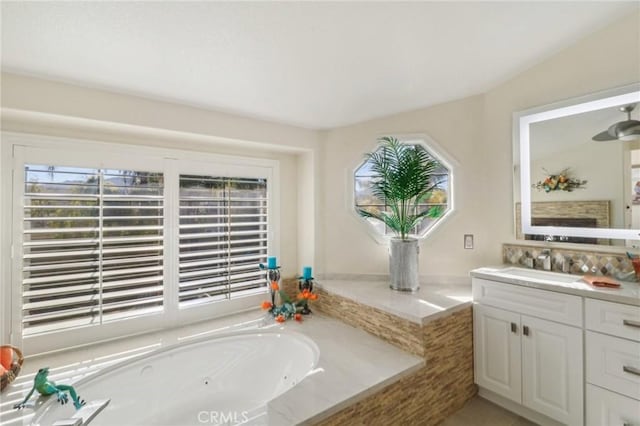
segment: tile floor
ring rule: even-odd
[[[472,399],[460,410],[443,422],[440,426],[535,426],[536,424],[528,420],[502,408],[483,398],[477,396]]]

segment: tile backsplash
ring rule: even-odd
[[[630,281],[636,280],[632,264],[624,252],[620,253],[611,253],[588,250],[581,250],[552,247],[551,252],[551,271],[562,272],[580,275],[585,274],[602,275]],[[503,244],[503,263],[531,267],[531,259],[536,259],[546,247],[515,244]]]

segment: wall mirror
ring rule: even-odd
[[[640,83],[517,113],[514,114],[514,187],[516,238],[523,239],[607,245],[640,246],[640,120]]]

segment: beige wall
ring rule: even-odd
[[[321,199],[323,227],[326,235],[324,247],[325,273],[387,273],[387,252],[384,246],[377,244],[349,211],[345,180],[349,178],[353,166],[371,146],[377,135],[399,133],[427,133],[460,162],[459,172],[456,177],[457,213],[424,242],[420,257],[420,275],[443,276],[466,276],[470,269],[488,264],[501,263],[501,243],[514,241],[512,175],[512,116],[513,112],[640,81],[640,16],[636,13],[617,22],[482,95],[356,125],[329,131],[322,142],[324,161],[322,173],[327,188]],[[475,250],[463,250],[463,236],[467,232],[475,235]]]
[[[317,133],[310,130],[219,112],[166,102],[99,90],[7,73],[2,73],[2,108],[45,113],[141,127],[176,132],[186,135],[215,137],[219,144],[225,142],[232,147],[253,142],[252,147],[263,146],[271,150],[293,150],[314,149],[317,141]]]
[[[475,160],[482,154],[482,116],[483,98],[479,96],[420,110],[330,131],[322,141],[324,160],[321,176],[327,189],[322,195],[320,202],[324,224],[325,244],[324,249],[325,273],[371,273],[382,274],[388,272],[388,258],[386,246],[378,244],[368,233],[366,226],[352,212],[348,181],[353,178],[353,171],[363,159],[363,154],[375,147],[377,136],[392,134],[425,134],[437,142],[458,164],[455,175],[456,213],[448,219],[445,225],[435,230],[421,248],[421,273],[427,271],[441,275],[465,275],[468,271],[467,265],[484,262],[487,239],[480,236],[482,225],[475,213],[480,207],[482,190],[475,183],[482,170]],[[466,232],[477,234],[476,250],[463,250],[463,236]]]

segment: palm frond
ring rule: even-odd
[[[395,137],[383,137],[379,139],[380,149],[365,155],[374,174],[372,181],[372,194],[391,208],[389,212],[380,212],[375,214],[361,209],[359,213],[363,216],[373,218],[382,221],[391,229],[405,239],[420,220],[424,217],[423,213],[413,214],[419,202],[438,186],[433,176],[440,164],[429,155],[425,150],[413,145],[403,144]]]
[[[391,229],[397,233],[401,233],[404,225],[400,221],[397,215],[396,215],[391,212],[382,211],[378,212],[373,212],[366,210],[362,209],[358,209],[358,213],[362,216],[368,218],[372,218],[378,220],[382,222]]]

